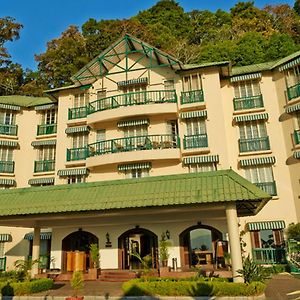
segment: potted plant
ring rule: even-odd
[[[65,298],[67,299],[65,300],[83,300],[84,298],[84,296],[78,296],[79,291],[83,289],[84,285],[84,280],[83,273],[80,271],[75,271],[74,273],[73,271],[72,279],[71,277],[70,283],[73,290],[74,291],[73,296]]]
[[[90,256],[92,264],[93,267],[89,269],[89,275],[90,279],[95,280],[97,279],[99,274],[98,275],[100,257],[99,252],[99,248],[97,244],[91,244],[90,247]]]
[[[159,242],[159,255],[161,264],[160,273],[161,274],[169,271],[168,268],[168,262],[169,256],[170,256],[168,247],[170,246],[170,242],[167,239],[165,234],[163,233]]]

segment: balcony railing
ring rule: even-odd
[[[258,108],[264,107],[264,105],[262,95],[255,95],[257,96],[244,97],[238,98],[234,98],[233,100],[234,106],[234,110],[242,110]]]
[[[68,119],[70,120],[84,118],[87,116],[87,110],[88,112],[87,106],[82,106],[84,107],[70,108],[69,107],[68,115]]]
[[[88,157],[89,153],[88,147],[82,147],[80,148],[75,148],[67,149],[67,161],[71,161],[84,160]]]
[[[200,134],[196,135],[192,135],[184,136],[184,137],[183,141],[184,149],[203,148],[208,147],[208,141],[207,134]]]
[[[0,134],[4,135],[17,136],[18,128],[18,126],[16,125],[0,124]]]
[[[14,173],[14,163],[15,165],[14,161],[0,161],[0,173]]]
[[[270,148],[269,137],[267,136],[265,137],[256,138],[248,139],[239,139],[239,148],[240,152],[248,152],[257,151],[270,150]]]
[[[55,160],[43,160],[39,161],[35,161],[34,164],[34,172],[36,173],[41,172],[45,172],[54,171],[55,169]]]
[[[263,190],[267,193],[272,196],[276,196],[277,195],[276,182],[274,181],[272,182],[265,182],[255,183],[256,186]]]
[[[288,100],[291,100],[300,96],[300,83],[298,83],[293,86],[287,88],[287,94]]]
[[[296,130],[294,132],[294,137],[295,145],[299,145],[300,143],[300,129]]]
[[[0,260],[0,271],[6,271],[6,257],[1,257]]]
[[[197,90],[184,92],[181,93],[181,104],[187,104],[191,103],[204,102],[204,98],[203,91],[201,88],[201,90]]]
[[[42,135],[55,134],[57,131],[57,124],[41,124],[43,125],[38,125],[37,130],[37,135]]]
[[[135,92],[113,96],[105,98],[100,99],[90,103],[88,111],[89,114],[100,111],[114,109],[119,107],[141,105],[147,104],[166,103],[177,103],[177,98],[175,90],[159,90],[157,91],[147,91]]]
[[[123,138],[104,141],[94,143],[89,145],[89,156],[94,156],[112,153],[135,151],[147,150],[164,149],[180,148],[180,141],[178,135],[148,135],[146,136],[140,136]]]
[[[253,249],[252,250],[253,260],[255,263],[262,264],[282,264],[286,263],[286,252],[284,248],[255,248]]]

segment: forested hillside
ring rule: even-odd
[[[300,49],[300,0],[296,1],[293,8],[286,4],[278,5],[269,5],[262,9],[255,7],[254,2],[239,2],[228,11],[218,10],[214,12],[203,10],[194,10],[187,13],[175,0],[159,0],[157,4],[129,19],[119,20],[102,20],[88,19],[81,28],[71,25],[59,37],[48,42],[46,51],[35,56],[38,66],[38,71],[24,70],[21,65],[12,63],[4,43],[17,39],[22,33],[22,25],[10,17],[0,19],[0,95],[10,94],[41,95],[43,90],[53,87],[58,87],[70,84],[70,77],[124,33],[129,33],[173,55],[185,63],[193,63],[230,60],[235,66],[240,66],[278,59]]]

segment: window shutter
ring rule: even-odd
[[[276,246],[279,246],[283,244],[283,239],[282,230],[273,230],[274,240]]]
[[[259,231],[251,231],[251,237],[253,248],[261,248],[260,238],[260,234]]]

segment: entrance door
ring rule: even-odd
[[[148,261],[151,268],[156,268],[158,264],[158,240],[156,235],[150,231],[143,229],[137,228],[139,229],[133,229],[126,232],[121,235],[118,240],[119,246],[119,269],[140,269],[143,267],[141,263],[140,258]]]

